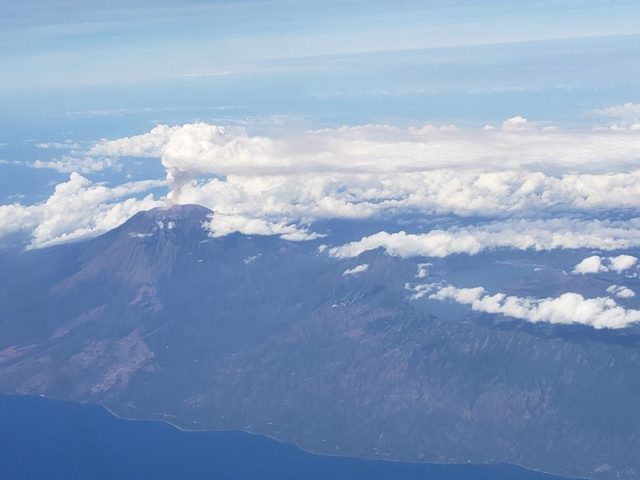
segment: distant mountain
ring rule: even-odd
[[[430,261],[433,279],[464,278],[548,295],[571,286],[586,292],[601,288],[603,279],[566,276],[560,271],[585,253],[497,251],[471,257],[462,255],[439,259],[399,259],[374,250],[354,259],[335,259],[317,248],[331,238],[308,242],[289,242],[278,238],[235,234],[212,239],[201,226],[213,213],[203,207],[188,205],[139,213],[117,229],[89,241],[0,257],[0,392],[43,395],[100,404],[125,417],[163,419],[187,429],[241,429],[273,436],[321,453],[430,462],[506,462],[560,474],[602,478],[634,479],[640,475],[640,332],[636,326],[618,331],[596,331],[588,327],[531,324],[473,312],[466,307],[433,301],[410,301],[404,284],[415,280],[417,262]],[[367,264],[367,270],[345,275],[345,271]],[[543,270],[544,278],[533,276],[532,264]]]

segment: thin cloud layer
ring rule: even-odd
[[[32,168],[39,169],[50,169],[62,173],[79,173],[84,175],[102,171],[108,169],[117,170],[121,170],[122,166],[118,160],[107,158],[83,157],[64,156],[61,158],[49,161],[37,160],[27,165]]]
[[[578,324],[590,326],[596,329],[619,329],[640,322],[640,310],[626,309],[617,304],[613,299],[606,297],[586,298],[577,293],[565,293],[555,298],[537,298],[510,296],[503,293],[488,294],[483,287],[469,288],[457,288],[453,286],[446,286],[430,294],[429,298],[437,300],[450,300],[461,304],[470,305],[473,310],[493,314],[498,314],[535,323],[543,322],[557,324]]]

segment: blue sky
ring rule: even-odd
[[[125,2],[29,1],[4,2],[0,12],[3,48],[0,59],[7,68],[0,82],[2,91],[69,86],[139,82],[203,74],[214,74],[240,68],[239,64],[269,61],[273,59],[518,42],[558,39],[640,34],[640,6],[634,1],[498,1],[484,2],[465,0],[416,2],[412,1],[383,2],[379,1],[247,1]]]
[[[302,115],[337,123],[376,121],[391,117],[411,120],[476,120],[480,110],[489,117],[516,113],[578,116],[585,107],[627,100],[637,91],[640,3],[633,1],[424,1],[245,1],[128,2],[29,1],[0,3],[0,61],[4,67],[0,82],[0,119],[4,137],[53,134],[46,118],[57,115],[56,123],[76,128],[68,113],[83,112],[144,115],[145,121],[202,118],[224,116]],[[102,135],[121,134],[106,125]],[[559,89],[572,90],[566,95],[555,95]],[[539,101],[542,91],[550,100]]]
[[[243,107],[246,115],[301,113],[306,115],[341,114],[334,99],[348,97],[357,116],[382,116],[386,113],[381,96],[486,95],[539,92],[562,88],[597,89],[603,93],[590,97],[592,102],[616,100],[630,95],[637,85],[637,55],[640,42],[640,3],[633,1],[530,1],[498,0],[483,2],[468,0],[430,1],[287,1],[283,0],[151,2],[147,1],[29,1],[1,3],[0,8],[0,61],[4,67],[0,82],[3,124],[10,115],[63,114],[80,111],[123,111],[155,108],[168,109]],[[461,104],[468,99],[462,99],[446,110],[450,117],[473,116]],[[393,104],[393,116],[417,117],[408,106]],[[433,109],[421,116],[445,117],[436,101]],[[378,97],[363,108],[353,97]],[[358,121],[344,117],[335,121]]]
[[[619,153],[609,173],[626,173],[633,156],[640,101],[640,4],[636,1],[518,1],[514,0],[476,1],[260,1],[42,1],[0,2],[0,60],[4,68],[0,80],[0,206],[18,203],[18,209],[48,201],[59,184],[92,191],[81,179],[69,180],[74,167],[94,186],[105,182],[113,187],[131,182],[162,179],[172,171],[160,162],[164,145],[177,141],[173,135],[203,135],[213,143],[220,140],[211,125],[223,126],[233,132],[227,137],[253,148],[258,135],[289,145],[303,163],[317,155],[352,157],[357,145],[379,135],[365,155],[370,163],[396,161],[384,152],[417,147],[423,156],[445,144],[452,152],[469,144],[504,155],[503,147],[517,137],[527,151],[513,153],[528,159],[537,154],[534,135],[552,143],[553,149],[575,170],[593,171],[600,152],[595,150],[584,168],[575,163],[582,141]],[[140,157],[117,149],[111,158],[90,153],[101,140],[136,136],[143,144],[155,125],[183,125],[197,122],[207,124],[192,131],[163,134],[161,147]],[[324,129],[334,132],[316,140],[326,152],[299,152],[291,138]],[[412,128],[426,125],[455,126],[461,131],[453,142],[446,130],[438,130],[438,138],[407,136]],[[395,128],[393,135],[373,129],[359,131],[364,137],[356,139],[341,126],[386,125]],[[603,141],[593,129],[621,127],[628,133],[613,132]],[[559,172],[544,158],[544,175],[570,174],[568,165]],[[480,138],[475,138],[487,123],[502,132]],[[627,104],[625,119],[602,111]],[[466,160],[482,161],[463,149]],[[148,192],[132,187],[136,199]],[[167,191],[155,187],[155,201]],[[559,133],[549,138],[548,128],[557,128]],[[348,151],[333,144],[343,140]]]

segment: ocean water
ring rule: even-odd
[[[124,420],[115,417],[100,407],[63,402],[37,397],[0,395],[0,480],[7,480],[81,480],[126,480],[130,479],[169,480],[209,479],[222,480],[357,480],[549,480],[562,478],[507,465],[437,465],[393,462],[313,455],[294,446],[263,437],[241,432],[184,432],[162,422]]]

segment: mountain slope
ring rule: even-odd
[[[533,325],[474,314],[457,305],[408,301],[405,283],[414,277],[417,261],[394,258],[374,250],[354,260],[338,260],[318,251],[319,242],[289,242],[273,237],[234,235],[211,239],[201,226],[212,212],[194,205],[138,213],[122,226],[92,241],[25,253],[6,261],[0,281],[0,390],[100,403],[120,414],[136,418],[160,418],[190,429],[242,429],[275,436],[322,453],[443,462],[508,462],[562,474],[612,478],[634,478],[640,470],[637,442],[640,429],[640,335],[636,327],[616,332],[594,331],[587,327]],[[504,268],[504,258],[542,261],[552,254],[499,252],[480,257],[455,256],[434,266],[434,275],[478,271],[478,266],[490,259],[497,267],[482,270],[487,277]],[[365,275],[342,274],[360,263],[369,265]],[[560,275],[546,289],[565,281]]]

